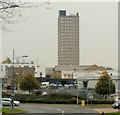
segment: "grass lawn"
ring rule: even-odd
[[[26,111],[18,109],[14,108],[13,110],[10,108],[2,108],[2,112],[9,113],[24,113]]]
[[[107,113],[104,115],[120,115],[120,112],[116,112],[118,113]]]

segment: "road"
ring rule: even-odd
[[[51,112],[51,115],[70,115],[68,114],[73,115],[77,115],[75,114],[79,115],[77,114],[81,115],[85,115],[83,114],[87,115],[91,113],[91,115],[99,115],[99,112],[97,110],[91,109],[86,109],[76,105],[54,105],[56,104],[52,105],[49,105],[45,104],[47,105],[42,104],[44,105],[38,104],[21,104],[21,105],[16,108],[18,108],[24,110],[28,113],[41,113],[45,115],[45,113],[49,113],[49,115],[50,115]]]

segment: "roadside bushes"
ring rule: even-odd
[[[51,103],[58,104],[72,104],[76,103],[76,97],[69,94],[47,94],[49,95],[40,96],[40,98],[38,99],[34,99],[34,102],[37,103],[46,103],[53,104]]]
[[[114,102],[114,100],[112,99],[92,99],[92,104],[113,104]],[[91,100],[88,100],[89,105],[91,102]],[[86,102],[87,104],[87,101]]]
[[[15,94],[15,100],[17,100],[21,102],[22,103],[43,103],[54,104],[52,103],[57,104],[75,104],[76,102],[76,96],[74,96],[70,94],[60,94],[52,93],[54,94],[40,95],[35,95],[21,94]],[[11,98],[11,95],[8,95],[7,94],[3,95],[4,99],[6,97]]]
[[[15,94],[15,100],[17,100],[21,102],[22,103],[40,103],[55,104],[76,104],[76,96],[74,96],[70,94],[60,94],[52,93],[54,94],[40,95],[36,95],[20,94]],[[92,104],[110,104],[114,103],[114,100],[112,99],[92,99]],[[4,97],[11,98],[11,95],[9,94],[4,93],[2,97]],[[80,96],[79,99],[79,103],[80,105],[82,99]],[[90,98],[88,101],[89,105],[91,102]],[[85,100],[85,103],[87,103],[87,100]]]
[[[26,94],[16,94],[15,96],[15,100],[17,100],[21,102],[22,103],[34,103],[34,99],[38,98],[38,96]]]

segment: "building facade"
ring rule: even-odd
[[[26,64],[14,64],[14,83],[15,87],[18,87],[20,80],[20,79],[28,74],[33,74],[31,75],[35,76],[35,67],[32,63],[32,65]],[[9,89],[8,87],[11,87],[12,81],[13,77],[12,79],[13,75],[13,64],[3,64],[1,65],[2,69],[1,73],[2,75],[2,83],[3,89],[4,89],[8,88]]]
[[[61,10],[59,11],[58,24],[58,65],[73,65],[71,66],[77,65],[75,66],[79,65],[79,15],[78,13],[73,15],[66,15],[66,10]]]
[[[96,84],[97,83],[99,78],[101,77],[99,76],[104,75],[101,73],[105,71],[93,71],[91,72],[87,72],[89,73],[83,72],[82,71],[80,75],[80,73],[76,73],[77,77],[77,81],[81,82],[83,83],[78,85],[84,86],[83,85],[85,81],[87,83],[87,87],[90,88],[95,88]],[[106,72],[108,73],[112,80],[115,84],[116,92],[120,89],[118,89],[120,79],[118,79],[118,71],[116,70],[107,70]]]

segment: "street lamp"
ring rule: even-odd
[[[12,71],[13,69],[12,73],[13,71],[12,76],[12,88],[11,101],[11,105],[13,110],[14,108],[14,48],[13,51],[13,62]]]
[[[77,76],[77,100],[76,98],[77,105],[79,102],[79,97],[78,99],[79,96],[78,90],[79,92],[78,88],[79,90],[79,84],[83,84],[80,82],[79,81]]]
[[[14,94],[15,96],[14,92],[15,82],[15,78],[14,65],[14,48],[13,51],[13,61],[12,65],[13,63],[12,70],[12,87],[11,100],[11,104],[13,110],[14,108]],[[24,57],[29,57],[27,56],[21,56]]]
[[[77,80],[77,105],[78,103],[78,78]]]
[[[109,79],[109,97],[110,99],[111,89],[110,91],[111,85],[111,81],[110,77],[112,77],[112,73],[111,72]]]
[[[20,79],[21,77],[24,73],[24,71],[20,72],[22,73],[17,72],[16,75],[17,73],[17,88],[19,94],[20,91]]]
[[[74,76],[74,73],[76,69],[74,69],[72,73],[72,80]]]
[[[76,89],[77,93],[77,97],[76,101],[77,105],[79,103],[78,100],[79,100],[78,97],[78,78],[77,80],[77,91]],[[75,69],[74,68],[72,75],[72,80],[74,76],[74,72],[77,70]]]

